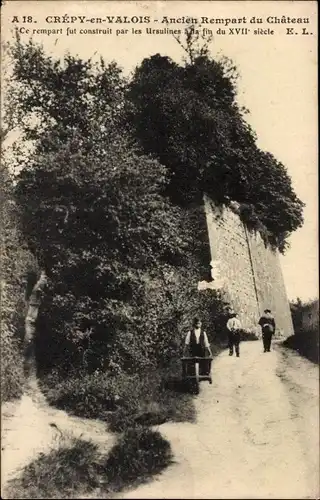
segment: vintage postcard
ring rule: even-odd
[[[313,1],[208,1],[6,0],[1,11],[1,498],[287,499],[319,499],[319,327],[318,248],[317,2]]]

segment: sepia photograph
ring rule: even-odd
[[[318,152],[318,104],[317,1],[300,0],[189,0],[126,0],[6,0],[1,7],[1,166],[0,170],[1,410],[1,499],[320,499],[319,423]]]

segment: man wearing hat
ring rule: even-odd
[[[231,312],[231,316],[227,322],[228,335],[229,355],[230,356],[234,355],[233,354],[234,349],[235,347],[236,356],[239,357],[240,355],[239,347],[240,341],[240,331],[242,327],[241,323],[236,312]]]
[[[260,317],[259,322],[260,327],[261,325],[262,332],[262,336],[263,342],[264,352],[270,352],[272,335],[274,334],[276,326],[275,324],[275,320],[272,314],[270,309],[265,309],[264,314]]]

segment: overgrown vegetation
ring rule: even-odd
[[[99,486],[97,474],[98,447],[91,442],[80,439],[71,438],[67,439],[64,438],[59,441],[58,446],[48,454],[42,454],[23,469],[20,477],[11,481],[8,488],[8,498],[73,498],[84,486],[86,491],[90,491]]]
[[[1,337],[1,354],[2,360],[0,368],[1,372],[1,402],[4,403],[19,397],[22,394],[24,385],[23,370],[23,360],[17,340],[8,332],[2,332]]]
[[[152,474],[159,473],[162,469],[170,464],[172,460],[172,455],[170,445],[161,435],[158,431],[147,429],[141,427],[136,429],[128,429],[110,452],[106,462],[106,466],[109,478],[118,490],[122,488],[123,483],[130,484],[138,479],[140,481],[148,477]]]
[[[246,111],[237,104],[237,75],[235,66],[228,59],[212,60],[207,49],[196,54],[187,47],[189,58],[184,65],[178,64],[168,57],[157,54],[143,60],[136,70],[129,87],[129,97],[128,116],[144,151],[151,154],[168,168],[170,179],[167,191],[172,201],[184,205],[194,201],[201,203],[204,191],[217,203],[229,204],[233,200],[240,202],[242,219],[249,229],[261,232],[264,240],[281,251],[285,250],[287,236],[302,225],[302,203],[295,194],[286,168],[271,153],[259,150],[254,132],[245,120]]]
[[[122,432],[127,428],[142,425],[156,425],[169,420],[174,421],[195,421],[195,411],[191,394],[185,391],[180,382],[180,365],[174,358],[166,370],[154,370],[144,377],[140,374],[130,375],[123,372],[115,374],[96,372],[92,374],[69,376],[50,375],[43,379],[42,387],[49,403],[76,415],[82,417],[99,419],[108,422],[111,431]]]
[[[274,245],[283,248],[286,234],[302,224],[302,203],[296,197],[285,169],[272,155],[258,150],[253,132],[244,120],[244,111],[238,107],[234,69],[228,60],[214,61],[205,50],[189,52],[190,60],[180,65],[158,54],[141,62],[130,82],[116,63],[96,62],[68,55],[57,61],[33,42],[23,43],[18,38],[9,49],[12,62],[7,105],[11,122],[19,131],[19,137],[11,149],[12,168],[17,168],[15,199],[24,241],[48,277],[48,281],[38,319],[36,346],[38,370],[51,402],[80,414],[108,419],[109,411],[115,411],[115,420],[124,422],[121,428],[133,423],[144,399],[164,414],[163,418],[176,418],[170,406],[170,397],[157,378],[150,374],[159,373],[166,377],[173,365],[179,367],[182,341],[194,315],[201,316],[214,348],[226,340],[225,325],[228,306],[219,294],[211,292],[197,293],[197,281],[208,278],[210,257],[202,199],[205,190],[217,204],[235,199],[241,204],[243,220],[258,222],[253,228],[263,231]],[[140,396],[125,382],[130,376],[140,388],[150,380],[152,396]],[[138,404],[128,397],[130,391],[137,396]]]
[[[284,345],[297,351],[311,361],[319,364],[319,301],[316,300],[304,302],[297,298],[297,300],[290,303],[290,307],[291,311],[294,329],[295,334],[284,341]]]
[[[0,168],[0,189],[1,251],[1,316],[0,320],[1,328],[0,342],[1,358],[1,399],[2,403],[19,397],[24,388],[22,340],[24,333],[24,322],[26,310],[25,303],[25,292],[29,274],[36,271],[36,264],[34,259],[23,242],[19,229],[19,214],[15,203],[13,189],[13,181],[5,162],[3,161]]]
[[[195,421],[195,409],[191,395],[181,383],[181,372],[180,357],[182,353],[184,336],[173,332],[175,345],[169,353],[167,359],[156,365],[147,364],[147,371],[141,367],[134,373],[124,370],[121,360],[117,362],[110,361],[106,372],[98,368],[94,371],[87,372],[85,364],[81,370],[76,369],[72,372],[68,366],[65,371],[57,369],[43,375],[42,380],[42,388],[50,403],[76,415],[84,417],[101,419],[109,423],[110,429],[122,432],[125,428],[143,423],[147,425],[162,423],[166,421]],[[201,302],[198,310],[204,319],[204,323],[214,354],[218,353],[227,345],[226,320],[228,313],[228,304],[223,301],[219,295],[206,290],[201,297]],[[164,359],[159,354],[159,360]]]
[[[195,315],[201,317],[215,354],[227,341],[225,327],[229,306],[222,295],[213,291],[197,292],[198,281],[210,279],[210,254],[202,199],[204,191],[218,204],[229,204],[233,199],[240,203],[240,217],[250,230],[260,231],[266,241],[284,252],[287,235],[302,224],[302,203],[294,194],[286,168],[270,154],[259,150],[254,133],[245,120],[245,111],[238,106],[234,66],[226,59],[216,61],[210,57],[206,47],[194,51],[191,38],[187,39],[189,59],[182,65],[158,54],[142,61],[129,82],[115,62],[94,61],[66,55],[60,60],[50,57],[35,42],[22,43],[18,38],[9,48],[11,67],[7,90],[5,135],[13,129],[19,134],[10,151],[10,169],[15,172],[14,184],[6,169],[4,207],[6,215],[4,245],[5,250],[4,333],[1,337],[5,358],[1,365],[1,379],[6,399],[19,395],[22,385],[22,366],[18,338],[23,336],[25,278],[44,270],[48,279],[39,314],[35,341],[38,373],[43,391],[51,404],[80,416],[101,419],[115,432],[123,433],[109,456],[100,456],[94,444],[79,440],[65,443],[30,464],[12,485],[13,494],[21,498],[72,498],[82,487],[94,489],[104,483],[107,489],[116,490],[133,481],[145,479],[168,465],[171,459],[170,444],[147,427],[167,421],[193,421],[195,416],[192,396],[185,393],[180,381],[180,357],[185,333]],[[243,332],[243,340],[250,338],[250,332]]]
[[[120,490],[129,484],[146,481],[154,475],[158,473],[170,463],[172,459],[169,443],[161,437],[160,433],[144,428],[139,428],[126,431],[109,453],[103,453],[92,442],[74,438],[62,439],[56,448],[48,454],[42,454],[23,469],[19,477],[11,481],[7,488],[6,498],[32,499],[45,498],[78,498],[82,494],[88,494],[98,488],[106,495]]]

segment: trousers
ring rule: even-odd
[[[239,349],[240,341],[240,333],[236,331],[237,332],[229,332],[228,335],[228,340],[229,354],[232,355],[235,349],[236,354],[238,357],[240,353]]]
[[[268,352],[269,352],[271,348],[272,332],[263,332],[262,337],[264,350]]]

